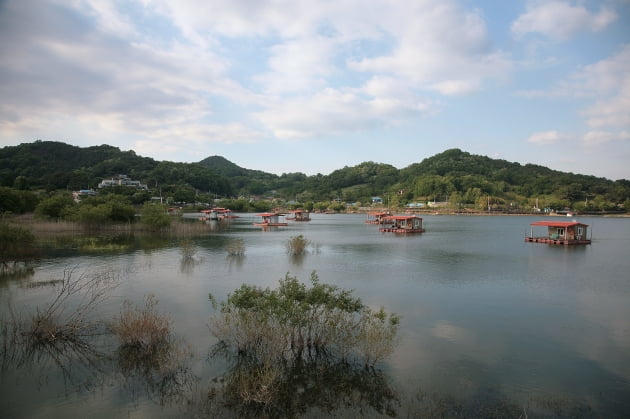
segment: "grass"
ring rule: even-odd
[[[287,253],[293,256],[297,256],[302,255],[306,252],[307,247],[312,243],[302,235],[297,236],[293,236],[288,240],[287,245]]]
[[[147,349],[155,349],[161,344],[168,341],[171,334],[171,320],[168,316],[158,313],[155,308],[158,302],[153,294],[147,296],[143,307],[134,306],[131,302],[125,301],[123,310],[110,327],[110,330],[118,337],[119,343],[123,346],[129,346]]]
[[[227,251],[229,256],[243,256],[245,252],[245,245],[243,240],[241,239],[236,239],[227,244]]]
[[[63,221],[54,221],[37,219],[31,214],[11,218],[11,223],[29,229],[36,237],[43,237],[58,236],[87,233],[136,234],[160,234],[175,237],[189,237],[199,235],[207,234],[209,230],[203,223],[186,221],[176,219],[167,227],[161,229],[156,233],[155,229],[138,222],[136,223],[106,223],[99,225],[91,225],[87,227],[83,224],[77,222]]]

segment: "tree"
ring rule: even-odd
[[[164,205],[146,202],[143,207],[142,211],[141,216],[142,223],[151,228],[157,230],[165,228],[171,225],[171,217],[167,213],[166,208]]]
[[[29,191],[19,191],[12,188],[4,187],[0,187],[0,214],[10,212],[10,213],[19,214],[32,211],[34,210],[37,204],[38,200],[37,196],[33,193]]]
[[[35,214],[41,217],[59,220],[64,217],[64,213],[76,205],[73,199],[69,194],[64,193],[62,194],[55,195],[40,202],[35,209]]]
[[[35,238],[29,230],[18,226],[12,226],[0,221],[0,263],[4,268],[7,264],[7,262],[20,260],[28,258],[34,254],[34,248]]]

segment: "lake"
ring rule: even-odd
[[[221,384],[230,362],[212,355],[215,340],[208,329],[208,319],[214,311],[208,296],[222,300],[243,283],[275,288],[288,272],[306,283],[314,270],[321,281],[351,290],[368,305],[401,314],[400,342],[393,354],[370,371],[339,365],[325,366],[337,387],[316,380],[298,391],[317,397],[300,397],[300,406],[291,406],[296,416],[313,417],[630,417],[630,219],[587,217],[577,218],[590,226],[593,242],[586,246],[558,246],[524,242],[530,223],[542,217],[510,216],[423,216],[426,233],[405,236],[379,232],[377,226],[364,224],[365,214],[311,214],[312,220],[266,231],[252,225],[257,216],[239,213],[240,217],[222,225],[208,225],[208,235],[193,239],[196,252],[192,259],[183,258],[181,242],[172,238],[147,242],[133,237],[108,247],[71,245],[33,263],[31,271],[0,279],[0,295],[3,318],[26,316],[52,302],[59,289],[55,282],[66,275],[88,276],[96,272],[114,273],[120,283],[90,316],[107,322],[119,314],[125,300],[141,305],[148,294],[156,296],[158,311],[168,314],[182,351],[167,360],[178,368],[139,367],[117,352],[112,337],[106,334],[91,336],[91,347],[38,352],[13,347],[5,335],[0,384],[0,416],[15,418],[108,417],[191,417],[244,415],[237,407],[208,407],[208,389]],[[297,257],[286,254],[288,238],[301,234],[313,244],[307,254]],[[228,256],[227,246],[240,238],[245,246],[244,257]]]

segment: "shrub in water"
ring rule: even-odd
[[[291,255],[295,256],[304,254],[306,250],[310,243],[311,242],[302,236],[304,235],[297,235],[299,236],[294,236],[289,239],[287,243],[287,252]]]
[[[123,310],[119,316],[111,327],[112,332],[117,335],[121,345],[126,346],[133,346],[145,348],[153,348],[167,341],[170,336],[171,321],[169,317],[158,313],[155,308],[158,302],[154,295],[147,295],[144,307],[135,307],[130,301],[125,301]]]
[[[366,366],[372,366],[393,352],[397,339],[400,318],[394,314],[388,314],[382,309],[375,311],[366,306],[348,290],[344,290],[332,285],[320,283],[317,275],[314,271],[311,276],[311,288],[307,286],[288,274],[281,280],[278,290],[247,285],[243,285],[220,304],[220,310],[211,318],[210,331],[224,344],[238,354],[253,358],[265,366],[276,362],[291,363],[306,359],[312,359],[322,354],[346,361],[352,356],[363,361]]]

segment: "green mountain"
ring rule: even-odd
[[[614,180],[557,171],[538,165],[517,163],[471,154],[458,149],[451,149],[400,169],[387,164],[372,162],[364,162],[352,167],[344,167],[326,175],[307,176],[302,173],[274,174],[243,168],[220,156],[211,156],[195,163],[160,162],[106,145],[82,148],[58,142],[37,141],[0,149],[0,185],[20,189],[83,189],[96,186],[102,179],[123,174],[168,194],[178,193],[189,198],[202,193],[223,197],[272,197],[303,201],[336,201],[370,203],[371,197],[387,195],[388,201],[395,205],[432,201],[448,202],[452,205],[471,207],[486,207],[489,201],[497,208],[532,207],[538,200],[540,206],[559,208],[571,207],[583,210],[616,210],[628,205],[630,198],[630,180]]]
[[[43,141],[35,142],[0,148],[0,186],[15,187],[17,182],[23,188],[44,189],[48,190],[65,189],[75,190],[93,188],[103,179],[122,174],[154,187],[158,186],[166,190],[184,187],[217,193],[223,195],[232,193],[231,184],[227,179],[210,169],[195,163],[187,163],[159,162],[149,158],[136,155],[134,151],[123,151],[113,146],[105,145],[83,148],[59,142]]]

